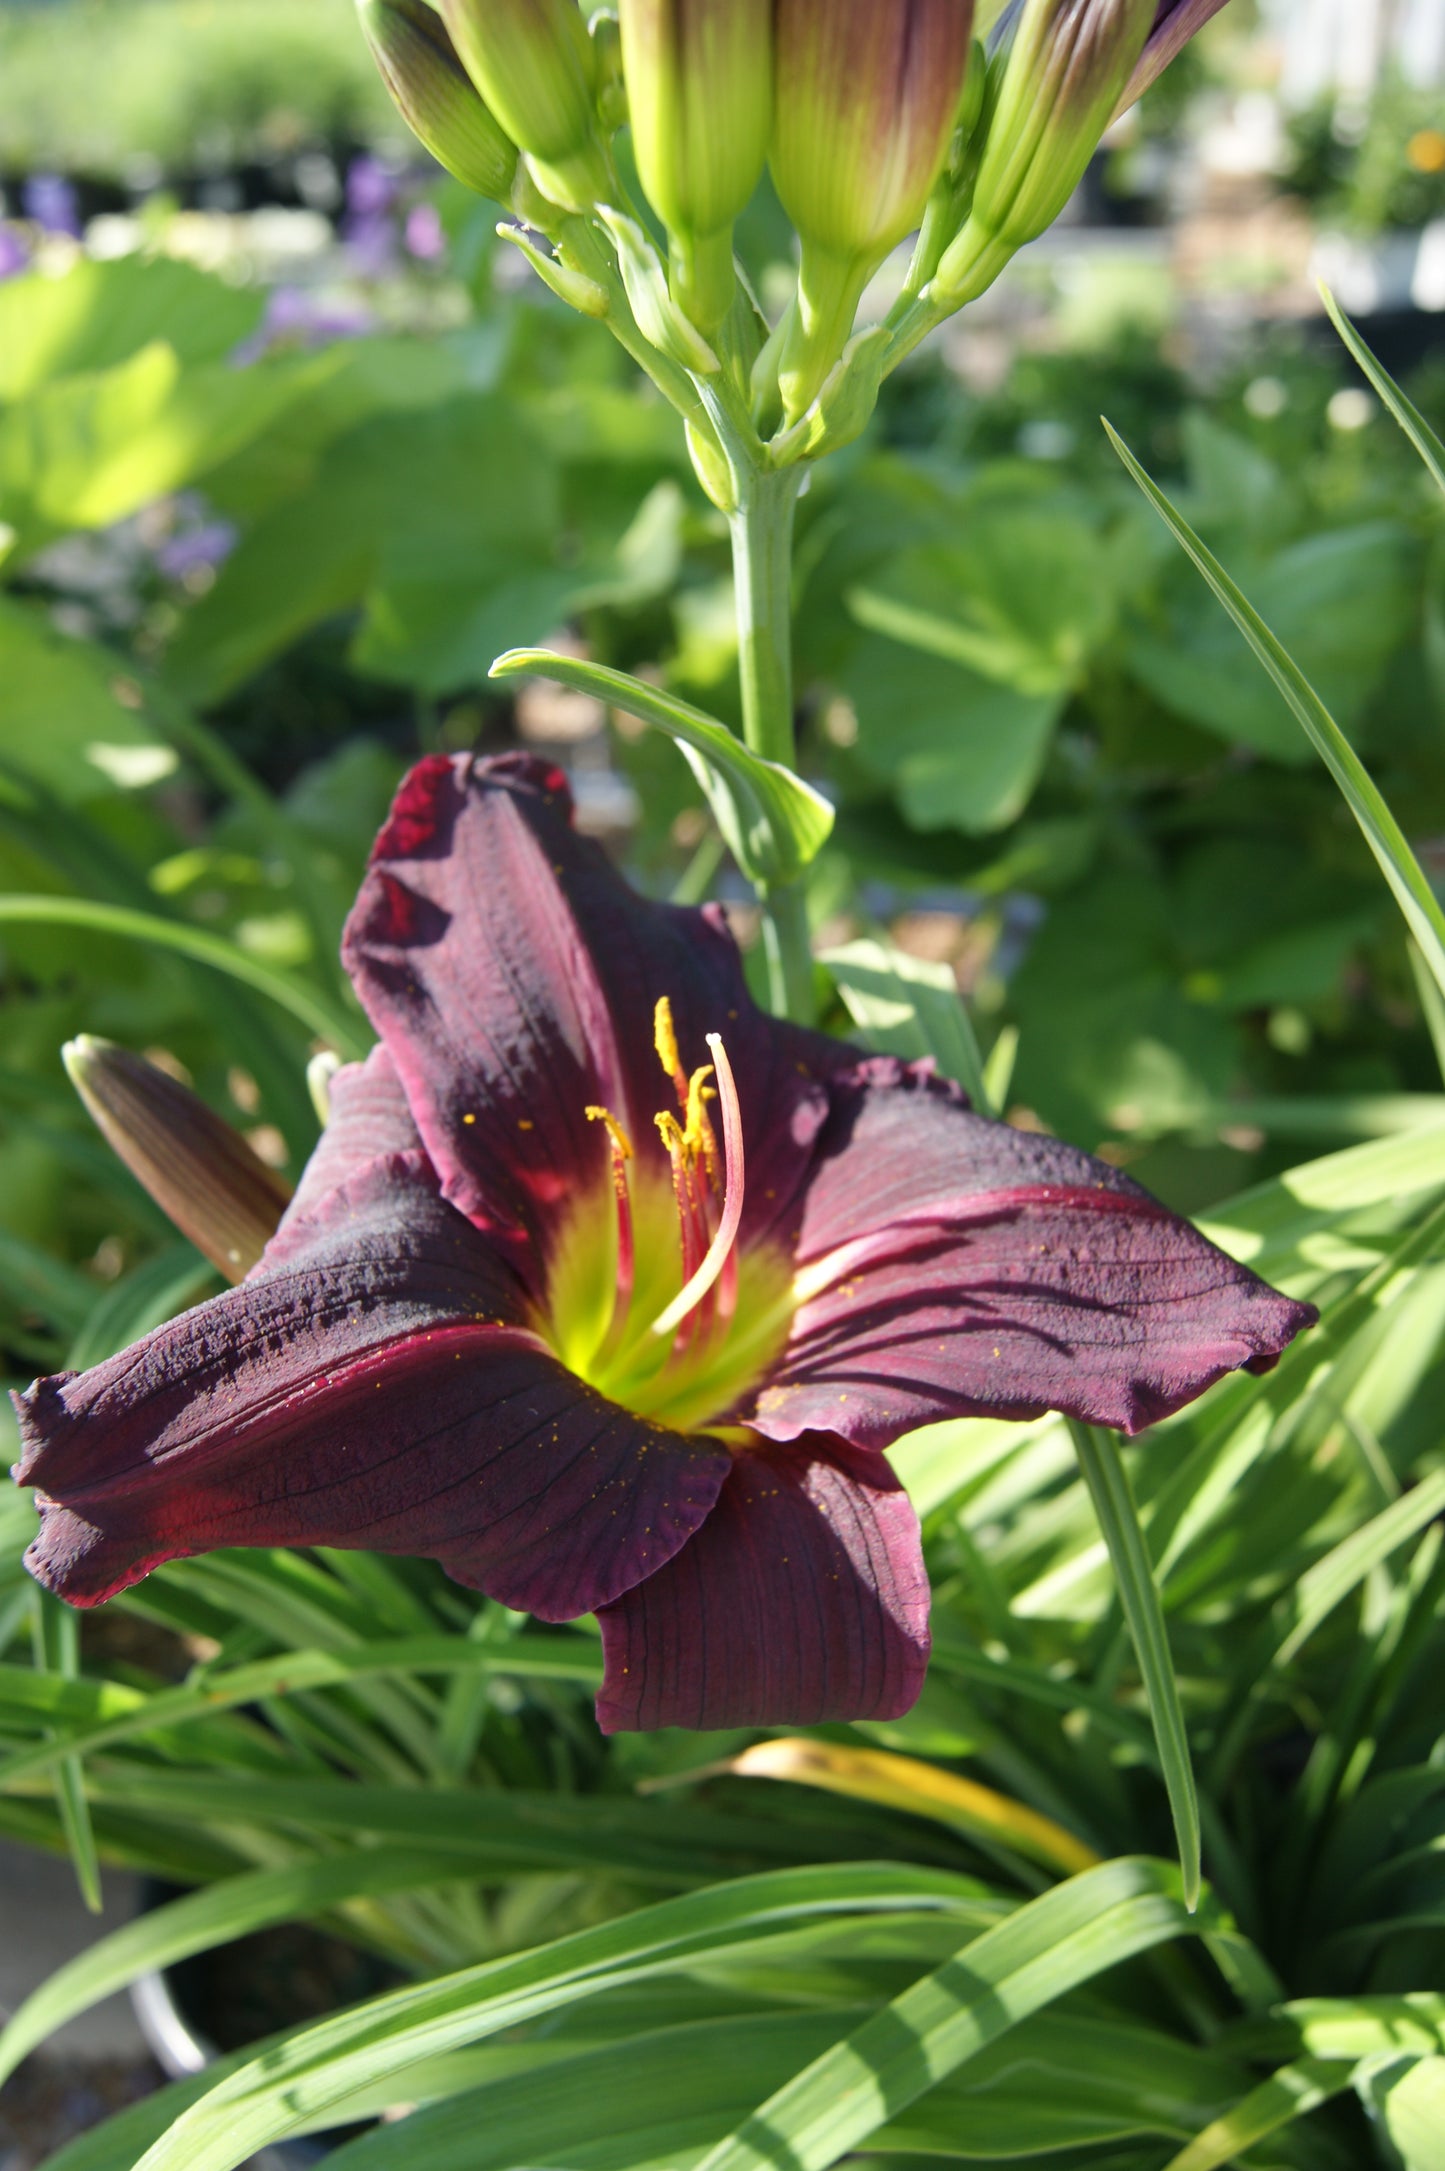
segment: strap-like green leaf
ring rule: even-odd
[[[976,1888],[970,1881],[890,1864],[852,1864],[765,1874],[671,1900],[528,1952],[388,1994],[304,2029],[233,2071],[188,2111],[141,2159],[134,2171],[228,2171],[272,2140],[319,2123],[362,2090],[396,2081],[404,2097],[406,2070],[422,2061],[610,1989],[676,1972],[742,1947],[765,1953],[770,1939],[821,1917],[976,1908]],[[1135,1904],[1152,1916],[1144,1944],[1186,1925],[1182,1908],[1159,1888],[1157,1867],[1152,1899],[1142,1889]],[[1141,1946],[1121,1940],[1101,1965]],[[1142,1887],[1148,1884],[1148,1865],[1130,1865]]]
[[[782,765],[753,754],[726,726],[663,690],[610,668],[541,650],[513,650],[499,657],[490,670],[494,680],[529,675],[544,676],[630,713],[667,734],[680,746],[742,871],[761,885],[792,880],[808,866],[831,832],[834,816],[827,799]]]
[[[147,943],[207,966],[266,995],[349,1057],[361,1058],[370,1046],[370,1037],[359,1020],[348,1016],[313,986],[261,961],[227,940],[176,920],[78,897],[14,894],[0,897],[0,924],[67,926]]]
[[[1445,913],[1398,823],[1353,747],[1293,660],[1217,560],[1142,467],[1107,421],[1105,427],[1124,465],[1204,577],[1280,691],[1340,789],[1386,879],[1437,984],[1445,991]]]
[[[1352,322],[1345,314],[1328,288],[1321,284],[1320,291],[1324,304],[1339,335],[1389,411],[1413,444],[1441,490],[1445,492],[1445,445],[1371,351]]]
[[[969,1944],[964,1953],[911,1987],[838,2046],[824,2053],[769,2099],[703,2160],[703,2171],[826,2171],[945,2076],[1021,2019],[1119,1962],[1192,1928],[1172,1868],[1144,1860],[1122,1859],[1082,1873],[1025,1906]]]
[[[1200,1814],[1186,1727],[1171,1655],[1160,1593],[1126,1471],[1113,1435],[1070,1419],[1071,1434],[1114,1569],[1119,1596],[1147,1696],[1178,1845],[1186,1902],[1192,1910],[1199,1897],[1201,1868]]]
[[[407,1638],[337,1651],[294,1651],[250,1664],[203,1674],[195,1684],[142,1697],[117,1712],[114,1704],[137,1694],[100,1681],[58,1685],[50,1675],[25,1676],[23,1669],[0,1667],[0,1711],[8,1700],[26,1696],[72,1711],[80,1695],[92,1697],[93,1720],[54,1742],[17,1751],[0,1762],[0,1788],[51,1767],[66,1756],[87,1754],[159,1727],[172,1727],[262,1699],[333,1686],[384,1673],[477,1671],[494,1675],[596,1684],[601,1675],[600,1653],[581,1638],[519,1637],[504,1645],[488,1648],[459,1637]]]
[[[1163,2171],[1219,2171],[1219,2167],[1233,2163],[1244,2149],[1306,2114],[1349,2086],[1355,2069],[1352,2063],[1307,2058],[1283,2067],[1207,2127],[1171,2159]]]

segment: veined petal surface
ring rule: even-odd
[[[39,1579],[75,1604],[97,1604],[162,1561],[228,1546],[325,1545],[434,1556],[458,1580],[548,1619],[570,1618],[606,1602],[663,1563],[706,1517],[730,1468],[726,1450],[635,1417],[578,1382],[531,1333],[517,1279],[468,1222],[442,1199],[421,1154],[377,1159],[326,1197],[326,1214],[303,1231],[287,1223],[252,1278],[82,1375],[56,1375],[17,1397],[23,1453],[16,1476],[39,1489],[42,1523],[28,1562]]]
[[[959,1414],[1031,1419],[1049,1408],[1131,1432],[1174,1411],[1232,1368],[1265,1368],[1314,1315],[1229,1258],[1122,1173],[1064,1143],[980,1118],[927,1068],[877,1058],[832,1084],[833,1107],[791,1235],[798,1303],[787,1347],[743,1420],[777,1440],[827,1428],[867,1446],[885,1446],[916,1425]]]
[[[661,1570],[599,1613],[606,1662],[597,1715],[604,1732],[676,1726],[698,1729],[899,1717],[913,1706],[927,1666],[929,1593],[916,1514],[884,1457],[826,1435],[810,1435],[784,1448],[762,1442],[736,1454],[717,1506],[694,1538]]]

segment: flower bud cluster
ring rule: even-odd
[[[1009,0],[985,50],[973,40],[974,0],[620,0],[585,21],[582,0],[356,0],[373,50],[403,116],[449,170],[552,238],[555,260],[519,238],[556,292],[611,324],[664,385],[668,368],[695,379],[723,372],[761,431],[781,426],[783,443],[816,445],[818,428],[798,429],[828,387],[830,411],[851,413],[855,403],[832,380],[849,350],[863,288],[898,242],[922,226],[902,304],[914,328],[891,358],[868,348],[868,366],[885,372],[921,331],[983,291],[1016,251],[1052,223],[1072,193],[1112,116],[1141,92],[1224,0]],[[799,240],[798,290],[784,322],[771,332],[736,277],[732,236],[767,167]],[[666,237],[665,260],[613,162],[613,137],[626,122],[640,188]],[[694,434],[704,425],[680,398]]]

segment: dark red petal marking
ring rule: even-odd
[[[606,1669],[597,1709],[604,1732],[676,1726],[703,1729],[898,1717],[915,1703],[927,1667],[929,1594],[916,1515],[883,1457],[820,1433],[785,1448],[763,1446],[737,1455],[717,1506],[698,1532],[663,1569],[600,1612]]]
[[[835,1081],[835,1116],[819,1142],[819,1162],[796,1224],[796,1259],[806,1297],[794,1318],[790,1342],[745,1420],[777,1440],[826,1426],[866,1445],[883,1446],[918,1424],[958,1414],[1027,1418],[1052,1408],[1130,1432],[1168,1415],[1232,1368],[1267,1366],[1316,1313],[1274,1291],[1118,1172],[1069,1146],[978,1118],[947,1088],[913,1070],[870,1062],[850,1081]]]
[[[330,1197],[307,1250],[166,1326],[92,1372],[40,1381],[17,1401],[24,1454],[16,1475],[41,1491],[42,1528],[27,1560],[37,1578],[75,1604],[95,1604],[165,1560],[232,1545],[325,1545],[433,1555],[456,1577],[546,1618],[567,1618],[608,1601],[670,1557],[707,1515],[730,1468],[725,1450],[637,1419],[587,1390],[528,1333],[517,1283],[465,1220],[442,1201],[421,1155],[379,1161]]]

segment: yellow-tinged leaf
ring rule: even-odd
[[[772,1778],[817,1787],[930,1818],[998,1844],[1068,1875],[1093,1866],[1102,1858],[1074,1834],[1028,1806],[983,1785],[920,1760],[885,1751],[856,1749],[799,1737],[786,1737],[756,1744],[720,1768],[739,1776]]]

